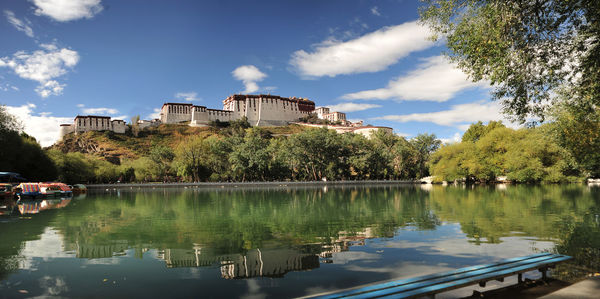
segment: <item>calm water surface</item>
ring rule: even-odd
[[[378,281],[426,274],[544,251],[574,255],[577,266],[600,272],[600,187],[572,186],[447,187],[391,186],[270,189],[170,189],[110,191],[61,200],[16,204],[6,200],[1,202],[0,217],[0,297],[11,298],[40,296],[83,297],[166,297],[276,298],[298,296]]]

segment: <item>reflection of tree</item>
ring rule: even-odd
[[[428,210],[423,191],[412,188],[378,188],[374,189],[360,188],[345,188],[326,192],[320,189],[242,191],[228,190],[217,192],[192,191],[174,192],[175,191],[125,193],[117,200],[110,194],[102,195],[93,200],[78,202],[78,212],[67,218],[57,220],[57,229],[64,233],[67,242],[74,249],[74,244],[109,245],[115,240],[125,241],[132,247],[140,247],[177,248],[188,249],[198,244],[215,249],[219,254],[242,253],[250,249],[270,247],[295,247],[308,243],[330,243],[338,239],[341,231],[348,235],[354,235],[369,227],[374,237],[391,237],[399,226],[412,225],[422,229],[433,229],[439,221]]]
[[[20,254],[26,241],[38,240],[44,231],[53,217],[56,211],[46,211],[28,219],[19,219],[15,217],[7,218],[3,218],[0,228],[1,229],[0,248],[0,280],[5,279],[10,273],[19,269],[19,265],[23,258]]]
[[[555,250],[561,254],[573,256],[577,265],[582,266],[592,271],[596,272],[600,271],[600,230],[599,209],[596,207],[588,212],[581,220],[577,220],[572,217],[563,217],[559,230],[561,236]]]
[[[500,243],[502,237],[524,234],[546,240],[554,240],[562,235],[558,232],[558,225],[562,223],[561,218],[566,216],[580,219],[592,208],[597,206],[598,191],[588,190],[578,185],[553,185],[531,186],[518,185],[509,187],[503,190],[497,190],[495,186],[470,188],[450,187],[434,187],[430,193],[431,206],[434,213],[442,220],[459,222],[463,231],[475,243]]]

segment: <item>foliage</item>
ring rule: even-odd
[[[431,173],[440,179],[450,181],[459,180],[489,182],[495,181],[497,177],[506,176],[509,180],[517,182],[563,182],[577,180],[578,170],[571,155],[551,138],[547,137],[542,128],[514,130],[491,122],[486,127],[479,123],[474,124],[468,131],[475,132],[482,132],[477,141],[472,142],[470,138],[463,138],[463,142],[442,146],[431,158]],[[495,128],[488,130],[490,126]]]
[[[324,125],[333,124],[328,120],[319,118],[317,114],[315,113],[310,113],[309,115],[302,117],[299,120],[300,122],[312,124],[320,124]]]
[[[35,181],[47,181],[54,180],[57,175],[56,167],[52,161],[48,157],[44,151],[34,138],[20,132],[22,130],[22,126],[14,116],[7,112],[5,106],[0,106],[0,167],[1,171],[17,172],[27,179]]]
[[[503,102],[505,110],[523,122],[531,115],[540,117],[543,121],[548,103],[554,101],[558,88],[568,88],[571,92],[570,102],[577,102],[588,107],[597,107],[600,101],[600,1],[580,1],[558,0],[547,1],[457,0],[424,0],[425,4],[420,10],[421,22],[429,26],[434,33],[433,40],[443,37],[449,50],[448,56],[475,81],[487,80],[496,87],[494,97]]]
[[[7,131],[14,131],[21,132],[22,130],[22,124],[18,121],[16,117],[11,114],[7,112],[6,108],[4,105],[0,105],[0,131],[4,132]]]
[[[56,150],[49,150],[48,154],[57,166],[59,174],[57,179],[68,184],[87,183],[93,181],[95,175],[94,170],[94,166],[91,160],[82,153],[66,153],[66,154]]]
[[[480,120],[478,122],[471,125],[465,132],[462,137],[462,141],[474,142],[478,141],[482,137],[491,131],[499,127],[505,127],[501,121],[489,121],[488,125],[484,125]]]
[[[175,156],[175,155],[172,149],[166,146],[162,145],[158,145],[151,148],[149,157],[151,161],[152,171],[152,175],[156,177],[164,177],[170,174],[171,168],[171,164]]]
[[[577,106],[564,102],[555,107],[552,112],[553,119],[554,121],[548,124],[548,134],[553,136],[560,146],[564,148],[570,152],[577,163],[584,171],[586,176],[591,177],[600,177],[600,137],[600,109],[596,109],[588,112],[584,112]]]
[[[427,164],[431,154],[437,150],[441,146],[441,141],[433,134],[419,134],[414,138],[409,141],[414,147],[418,153],[417,155],[418,159],[416,162],[418,169],[417,177],[424,177],[429,175]]]
[[[209,152],[209,144],[201,137],[190,136],[178,145],[175,151],[175,158],[173,162],[174,167],[180,176],[187,177],[192,181],[196,182],[204,180],[210,176],[209,170],[206,165],[205,158],[207,152]]]

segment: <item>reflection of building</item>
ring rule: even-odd
[[[319,267],[319,259],[316,254],[302,253],[297,250],[291,249],[254,249],[250,250],[245,254],[224,254],[218,255],[202,249],[199,245],[195,245],[193,249],[166,249],[159,251],[158,258],[165,260],[167,268],[182,267],[204,267],[216,265],[220,265],[222,277],[227,279],[257,277],[281,277],[291,271],[298,271],[311,269]]]
[[[234,255],[230,256],[230,260],[222,262],[221,271],[222,277],[227,279],[257,277],[282,277],[287,273],[291,271],[297,271],[313,269],[319,267],[319,259],[317,255],[313,254],[301,253],[296,250],[290,249],[254,249],[247,252],[246,255]]]
[[[129,249],[127,242],[116,243],[103,245],[89,244],[76,244],[76,256],[79,258],[105,258],[122,255],[125,255],[125,250]]]

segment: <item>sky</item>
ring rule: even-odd
[[[395,133],[410,138],[422,133],[432,133],[445,141],[457,140],[472,122],[503,119],[500,106],[489,99],[491,90],[485,82],[473,82],[443,56],[445,44],[428,40],[429,30],[417,22],[419,1],[371,0],[234,1],[72,0],[10,0],[0,2],[0,102],[8,111],[21,119],[26,133],[34,136],[44,147],[53,144],[58,139],[59,123],[72,123],[75,115],[104,115],[128,121],[137,114],[143,119],[157,118],[160,107],[166,102],[184,102],[222,110],[222,100],[232,94],[272,94],[287,97],[303,97],[346,114],[349,121],[363,120],[365,124],[393,127]]]

